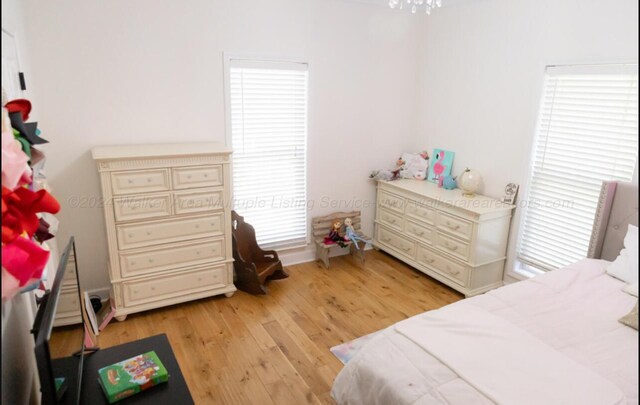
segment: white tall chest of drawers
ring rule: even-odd
[[[374,244],[379,248],[432,277],[468,296],[479,294],[502,285],[503,273],[509,229],[513,206],[485,196],[464,197],[460,189],[446,190],[429,181],[405,180],[379,181],[377,185],[377,200]]]
[[[215,143],[193,143],[189,144],[162,144],[95,147],[91,152],[97,164],[101,181],[109,254],[109,272],[117,320],[124,320],[127,314],[210,296],[222,294],[230,296],[236,291],[233,281],[233,265],[231,231],[231,193],[230,150]]]

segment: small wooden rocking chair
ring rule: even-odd
[[[276,251],[272,250],[262,250],[258,245],[256,241],[254,227],[245,222],[243,217],[232,211],[232,234],[234,265],[236,276],[235,284],[238,289],[253,294],[266,294],[268,290],[265,285],[267,280],[275,280],[290,277],[284,270],[281,262]]]

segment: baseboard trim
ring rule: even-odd
[[[279,253],[279,257],[284,266],[291,266],[297,264],[312,262],[316,260],[315,249],[310,246],[303,249],[287,251],[283,253]],[[330,257],[335,257],[349,254],[349,249],[336,246],[335,248],[331,248]],[[364,251],[373,249],[370,245],[367,245]]]

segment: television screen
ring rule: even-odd
[[[74,238],[72,237],[62,253],[52,287],[41,299],[35,321],[33,331],[36,342],[35,350],[42,394],[42,404],[79,404],[83,362],[85,349],[84,345],[85,333],[82,300],[78,273]]]

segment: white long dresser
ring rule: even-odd
[[[446,190],[429,181],[405,180],[377,181],[377,204],[374,242],[375,246],[439,281],[468,296],[479,294],[502,285],[509,229],[513,206],[485,196],[477,195],[470,197],[463,196],[461,190]]]
[[[230,150],[215,143],[186,143],[181,144],[132,145],[97,147],[91,151],[100,173],[109,253],[109,272],[117,320],[124,320],[127,314],[220,294],[231,296],[236,290],[233,281],[233,263],[231,233],[231,193]]]

